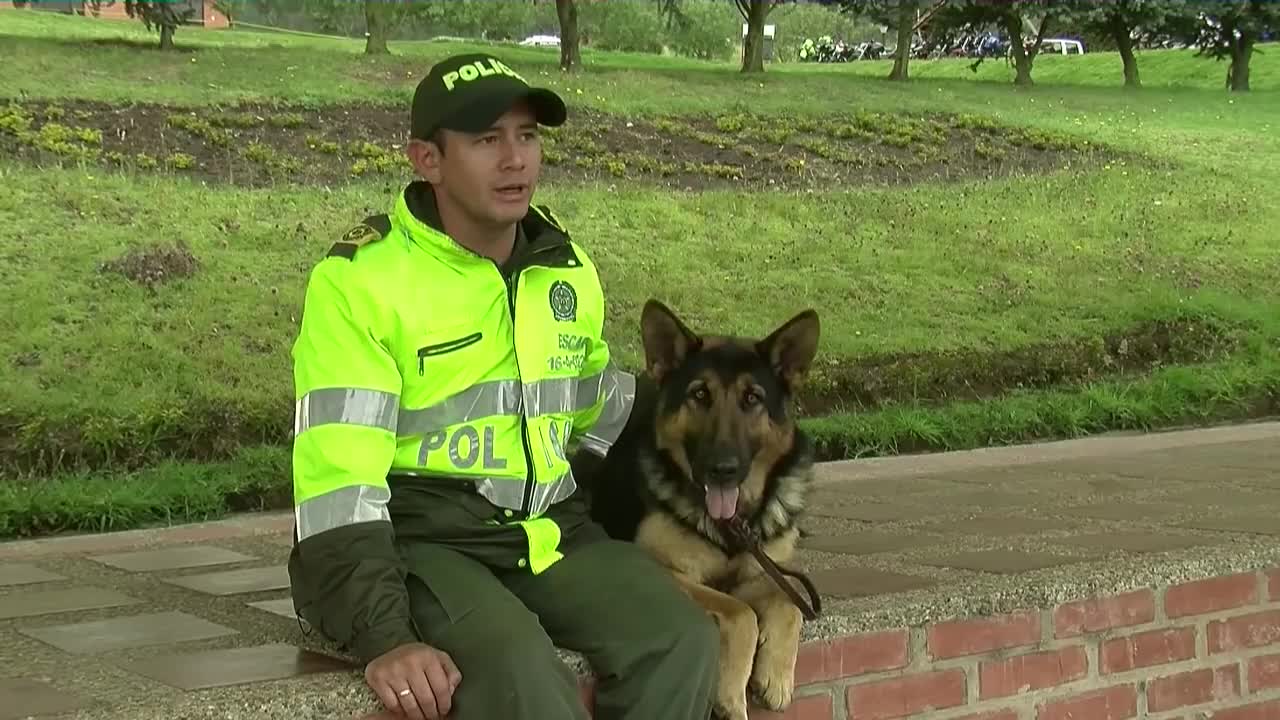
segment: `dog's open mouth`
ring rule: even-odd
[[[708,512],[713,519],[722,520],[731,518],[736,514],[739,491],[738,486],[716,486],[706,485],[706,505]]]

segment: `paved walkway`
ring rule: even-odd
[[[801,562],[823,593],[825,616],[804,628],[807,639],[979,612],[990,612],[1187,578],[1280,564],[1280,422],[1230,428],[1087,440],[939,455],[842,462],[825,465],[814,496]],[[0,543],[0,720],[26,717],[109,720],[144,717],[235,720],[246,718],[334,719],[360,716],[377,709],[357,669],[298,623],[290,608],[285,568],[291,523],[289,514],[269,514],[174,528]]]

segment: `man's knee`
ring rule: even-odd
[[[558,651],[532,616],[521,612],[507,617],[477,612],[460,623],[441,642],[459,667],[463,679],[455,695],[455,714],[460,718],[482,718],[503,717],[526,720],[544,717],[587,718],[573,672],[558,658]]]
[[[673,579],[668,587],[663,577],[664,592],[650,592],[648,599],[651,603],[633,625],[634,635],[631,640],[661,662],[684,664],[691,669],[717,665],[720,647],[718,626],[712,616],[680,590]]]
[[[557,658],[557,651],[532,614],[521,612],[504,615],[491,614],[479,609],[444,638],[443,643],[451,646],[463,657],[455,658],[465,676],[467,671],[463,663],[472,668],[472,674],[482,674],[499,686],[544,670],[550,671]]]
[[[717,665],[720,648],[719,628],[711,615],[692,601],[692,599],[677,605],[675,609],[669,616],[667,634],[672,643],[671,650],[695,667],[713,670]]]

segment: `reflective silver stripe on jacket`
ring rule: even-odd
[[[379,428],[393,432],[397,430],[396,418],[399,406],[399,397],[393,394],[381,391],[357,388],[320,388],[308,393],[296,401],[294,434],[299,435],[310,428],[334,423],[351,424]]]
[[[625,428],[633,407],[636,391],[636,380],[635,375],[619,370],[611,363],[602,374],[599,393],[603,400],[603,406],[597,421],[584,435],[582,442],[583,448],[599,456],[604,456]]]
[[[389,488],[364,485],[344,487],[310,499],[295,507],[295,516],[299,541],[326,531],[349,525],[365,522],[391,520],[386,506],[390,498]]]
[[[397,423],[399,434],[404,435],[427,434],[455,425],[488,417],[518,415],[525,408],[529,418],[550,414],[584,411],[600,400],[601,390],[617,384],[610,377],[610,369],[588,378],[551,378],[524,384],[517,380],[501,380],[478,383],[434,405],[419,409],[400,409]]]
[[[463,475],[452,472],[433,472],[420,469],[403,469],[397,468],[394,474],[415,477],[443,477],[453,480],[464,479],[474,484],[478,493],[496,506],[519,511],[522,505],[528,480]],[[551,505],[567,498],[576,490],[577,486],[570,470],[554,481],[534,485],[530,512],[534,514],[544,513]]]
[[[399,413],[398,428],[401,435],[427,434],[450,426],[484,417],[519,414],[522,400],[521,383],[517,380],[498,380],[479,383],[457,393],[434,405],[424,408],[411,410],[401,409]]]

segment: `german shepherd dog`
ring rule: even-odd
[[[779,711],[790,705],[803,615],[797,606],[745,548],[736,547],[726,532],[726,522],[743,522],[772,561],[783,565],[793,557],[813,465],[812,443],[795,424],[790,402],[813,362],[819,339],[819,316],[811,310],[800,313],[760,340],[695,334],[664,304],[651,299],[642,310],[641,326],[647,371],[637,379],[637,395],[627,427],[588,483],[593,518],[613,537],[640,543],[673,573],[683,589],[716,619],[721,637],[721,655],[714,716],[728,720],[746,720],[749,688],[763,706]]]

